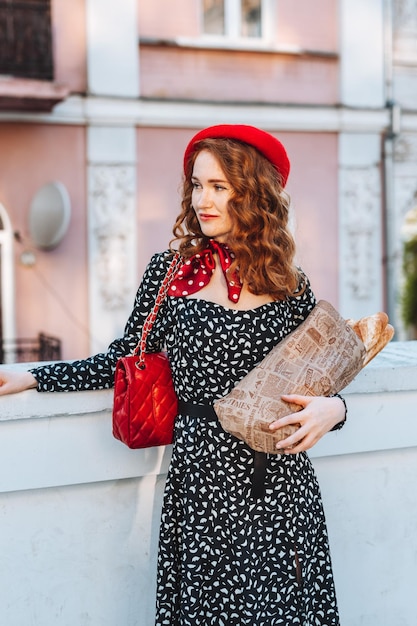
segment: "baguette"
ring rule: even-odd
[[[365,366],[387,345],[394,335],[394,327],[388,323],[389,321],[387,314],[383,312],[379,312],[370,316],[362,318],[356,321],[351,319],[346,320],[348,324],[359,338],[364,343],[366,351],[364,357],[363,366]]]

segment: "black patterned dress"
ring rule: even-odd
[[[339,624],[326,527],[319,488],[308,454],[268,456],[264,495],[257,499],[252,492],[254,453],[246,444],[223,431],[217,420],[179,415],[175,427],[175,438],[164,498],[159,546],[156,626],[335,626]],[[280,341],[306,317],[314,305],[314,296],[308,287],[302,296],[262,305],[252,310],[240,311],[199,299],[169,296],[160,311],[148,343],[148,350],[155,351],[165,348],[169,354],[176,391],[180,399],[197,404],[207,404],[224,395]],[[146,271],[123,337],[110,345],[108,352],[81,361],[53,364],[31,370],[37,379],[39,391],[79,390],[111,387],[116,359],[132,351],[168,265],[167,252],[153,257]]]

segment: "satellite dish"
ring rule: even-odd
[[[31,202],[29,213],[29,231],[32,240],[37,247],[43,249],[53,249],[59,244],[67,232],[70,220],[71,208],[69,195],[65,186],[58,181],[54,181],[43,186],[37,191]]]

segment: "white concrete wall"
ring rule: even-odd
[[[131,451],[111,437],[111,391],[45,394],[32,391],[0,399],[0,625],[14,626],[152,626],[157,537],[163,485],[171,449],[167,448]],[[417,585],[417,491],[414,485],[417,473],[417,342],[391,344],[345,391],[349,409],[349,422],[341,432],[328,434],[311,453],[320,480],[327,516],[342,626],[416,626],[414,596]]]

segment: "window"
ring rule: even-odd
[[[261,0],[242,0],[241,5],[241,17],[240,21],[241,35],[245,37],[262,37],[262,28],[261,24],[262,12]]]
[[[46,80],[53,80],[53,67],[50,0],[0,0],[0,74],[18,77]]]
[[[265,38],[264,26],[267,0],[203,0],[203,31],[205,35],[223,36],[234,39],[249,38]]]
[[[203,29],[205,34],[220,35],[225,35],[225,0],[204,0],[203,23]]]

